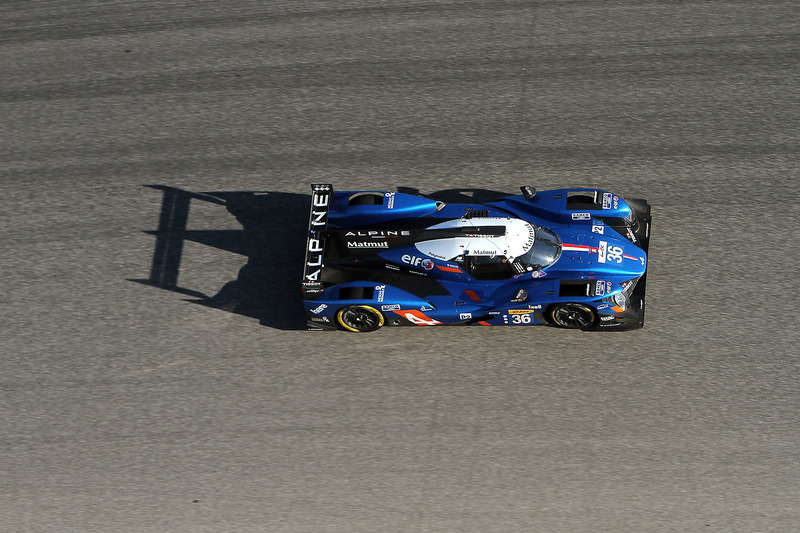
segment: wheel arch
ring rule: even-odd
[[[553,302],[544,308],[543,317],[546,323],[551,326],[569,329],[591,330],[596,329],[599,323],[599,314],[597,308],[590,302],[585,302],[566,301],[562,302]],[[571,306],[575,306],[586,309],[590,312],[591,319],[589,323],[583,326],[567,326],[560,322],[555,316],[555,312],[561,308],[565,308]]]
[[[342,307],[335,312],[334,317],[335,322],[339,328],[348,331],[359,333],[365,333],[375,331],[380,328],[386,323],[386,319],[384,315],[380,310],[373,306],[368,304],[349,304]]]

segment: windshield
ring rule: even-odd
[[[528,251],[517,259],[526,270],[540,270],[554,264],[559,257],[561,252],[561,241],[555,233],[548,229],[539,226],[535,226],[535,236],[534,243]]]

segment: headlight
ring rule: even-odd
[[[629,307],[630,301],[628,296],[624,292],[620,292],[612,296],[613,303],[617,306],[625,310]]]
[[[630,298],[638,282],[639,278],[635,278],[621,283],[623,290],[605,299],[605,300],[624,310],[628,309],[630,305]]]

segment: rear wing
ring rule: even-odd
[[[302,286],[304,299],[316,299],[323,291],[321,276],[324,263],[326,231],[329,212],[334,194],[333,186],[329,184],[313,184],[307,238],[304,271]]]

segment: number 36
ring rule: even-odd
[[[612,246],[608,248],[608,259],[611,260],[618,262],[616,263],[621,263],[623,258],[623,248],[616,246]]]

